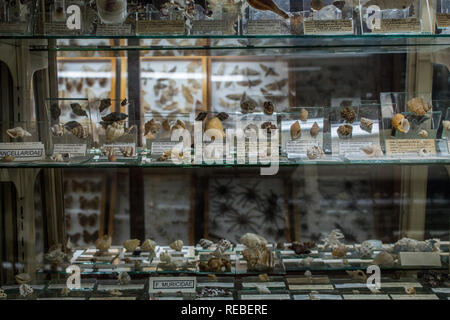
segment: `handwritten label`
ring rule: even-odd
[[[304,22],[304,34],[345,34],[353,34],[353,24],[352,20],[309,20]]]
[[[184,20],[152,20],[150,21],[138,21],[136,27],[136,33],[141,34],[155,34],[159,33],[180,34],[185,34],[185,25]]]
[[[119,25],[111,24],[113,25],[103,25],[103,24],[97,26],[96,34],[99,35],[127,35],[131,34],[131,25],[127,24]]]
[[[25,24],[0,24],[0,33],[23,33],[27,31],[27,25]]]
[[[392,294],[390,295],[393,300],[439,300],[439,299],[436,295],[432,294],[421,294],[409,295],[407,294],[397,295]]]
[[[407,19],[382,19],[381,22],[380,29],[374,29],[373,32],[376,33],[385,33],[394,32],[403,33],[408,32],[421,33],[421,23],[419,19],[415,18],[409,18]]]
[[[417,155],[419,151],[423,148],[427,150],[431,154],[436,154],[436,147],[435,140],[429,139],[386,139],[386,154],[391,155],[412,154]]]
[[[0,143],[0,158],[4,158],[6,156],[13,156],[15,161],[34,161],[43,160],[45,156],[44,145],[40,142],[30,143]]]
[[[450,14],[446,13],[438,13],[436,16],[436,20],[438,28],[449,28],[450,26]]]
[[[434,266],[441,267],[441,261],[439,253],[435,252],[400,252],[400,260],[402,266],[412,266],[416,267],[423,266]]]
[[[149,293],[160,293],[158,292],[167,293],[174,293],[178,292],[189,293],[195,293],[196,291],[197,281],[195,277],[150,277]]]
[[[86,155],[87,145],[85,144],[55,144],[54,147],[53,154],[68,154],[72,157],[77,156],[84,156]]]
[[[166,151],[172,150],[175,146],[181,142],[162,141],[164,142],[150,142],[151,146],[151,154],[154,155],[161,155]]]
[[[371,141],[348,141],[344,142],[339,142],[339,154],[342,155],[362,155],[364,154],[360,147],[363,147],[369,145],[373,144],[372,143]]]
[[[248,22],[248,34],[281,34],[282,32],[281,21],[277,20],[251,20],[249,21]]]
[[[297,158],[306,157],[307,149],[310,147],[317,145],[317,142],[309,140],[291,140],[286,143],[286,151],[289,159],[293,158]]]
[[[79,34],[81,30],[75,30],[77,29],[72,30],[68,29],[66,23],[64,22],[55,22],[51,23],[45,23],[44,28],[46,34]]]
[[[226,26],[225,21],[221,20],[195,20],[194,22],[193,20],[192,30],[194,34],[222,34],[226,31]]]

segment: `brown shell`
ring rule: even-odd
[[[311,137],[315,138],[319,133],[320,132],[320,128],[318,124],[317,123],[316,121],[311,128],[310,131],[310,133]]]
[[[345,106],[341,111],[341,117],[346,121],[349,123],[353,123],[355,121],[356,117],[356,113],[354,109],[350,106]]]
[[[418,97],[410,100],[407,104],[408,105],[408,109],[414,114],[422,116],[429,112],[432,108],[431,104],[425,101],[422,98]]]
[[[263,109],[265,114],[268,115],[272,115],[274,111],[274,106],[272,102],[270,101],[265,101],[263,105]]]
[[[290,130],[291,138],[294,140],[300,137],[301,137],[301,127],[299,122],[297,121],[291,126]]]
[[[337,132],[340,138],[344,138],[349,137],[352,135],[353,127],[351,125],[345,124],[346,125],[342,125],[338,128]]]
[[[308,116],[309,114],[307,110],[303,108],[300,113],[300,116],[299,116],[302,121],[305,122],[308,120]]]

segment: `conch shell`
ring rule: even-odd
[[[140,242],[140,240],[136,239],[129,239],[124,242],[123,247],[127,250],[125,251],[131,252],[135,251],[138,246],[139,246]]]
[[[422,116],[429,112],[432,108],[431,104],[425,101],[421,98],[420,97],[418,98],[414,98],[407,103],[408,107],[409,110],[414,114]]]
[[[292,123],[290,130],[291,138],[294,140],[300,137],[301,137],[301,127],[299,122],[297,120],[293,125]]]
[[[150,239],[148,239],[144,241],[141,246],[141,250],[147,252],[155,251],[156,247],[156,242]]]
[[[173,242],[169,245],[171,249],[178,251],[181,251],[183,247],[183,241],[181,240],[177,240]]]
[[[393,117],[392,122],[392,126],[398,131],[404,133],[408,133],[410,129],[410,124],[408,120],[401,114],[397,114]]]
[[[205,131],[207,131],[210,129],[212,129],[217,130],[222,137],[223,139],[226,136],[224,131],[223,130],[223,126],[221,121],[216,116],[208,121],[205,127]],[[213,133],[214,136],[215,134],[215,132],[211,132]]]
[[[103,236],[97,239],[95,243],[96,247],[98,250],[103,252],[108,251],[111,246],[112,240],[111,236],[107,235],[103,235]]]
[[[10,129],[6,130],[6,133],[13,139],[15,139],[25,137],[31,137],[32,135],[27,131],[21,127],[17,127]]]

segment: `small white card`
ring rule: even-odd
[[[72,157],[77,156],[84,156],[86,155],[87,145],[85,144],[55,144],[54,147],[53,154],[68,154]]]
[[[4,157],[9,155],[14,157],[14,161],[36,161],[43,160],[45,157],[44,143],[43,145],[41,142],[31,142],[33,143],[25,142],[21,143],[0,143],[0,158],[4,158]]]
[[[414,294],[410,295],[406,294],[392,294],[390,295],[393,300],[439,300],[439,299],[436,295],[432,294]]]
[[[160,293],[158,292],[167,293],[174,293],[178,292],[189,293],[195,293],[197,285],[197,281],[196,277],[150,277],[149,293]]]
[[[370,294],[372,295],[366,294],[344,294],[343,296],[344,300],[391,300],[389,296],[390,295],[382,294]]]
[[[334,289],[333,285],[289,285],[289,290],[328,290],[332,290]]]
[[[290,295],[288,294],[264,294],[260,295],[254,294],[244,294],[242,295],[241,296],[241,300],[290,300]]]
[[[247,283],[242,283],[243,288],[254,288],[262,285],[269,288],[285,288],[285,283],[283,282],[249,282]]]
[[[426,266],[431,267],[429,266],[441,267],[441,261],[439,253],[435,252],[400,252],[400,261],[402,266],[412,266],[416,267],[421,266]]]

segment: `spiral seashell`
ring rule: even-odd
[[[51,127],[51,131],[54,137],[55,136],[63,136],[64,134],[64,126],[61,124],[56,124]]]
[[[142,244],[140,248],[142,251],[147,252],[154,252],[156,248],[156,242],[150,239],[146,239]]]
[[[134,252],[139,245],[140,244],[140,240],[136,239],[129,239],[124,242],[123,246],[126,250],[128,252]]]
[[[311,127],[310,132],[311,137],[316,138],[320,131],[320,128],[318,124],[316,123],[318,122],[314,122],[313,126]]]
[[[121,272],[119,275],[118,280],[120,285],[126,285],[130,283],[131,282],[131,278],[129,274],[126,272]]]
[[[20,273],[22,274],[18,274],[15,276],[15,280],[20,284],[25,284],[30,282],[31,280],[31,278],[29,274],[27,273]]]
[[[300,117],[301,121],[306,122],[308,119],[309,114],[307,110],[303,108],[302,108],[300,112],[299,119]]]
[[[103,235],[103,236],[99,238],[95,241],[96,249],[103,252],[108,251],[111,246],[112,240],[111,236],[107,235]]]
[[[229,240],[225,239],[221,239],[218,244],[218,246],[222,248],[225,251],[231,248],[232,247],[232,243]]]
[[[26,137],[30,137],[32,136],[31,133],[30,133],[21,127],[17,127],[10,129],[6,130],[6,133],[13,139],[21,138]]]
[[[410,129],[410,124],[408,120],[401,114],[397,114],[393,117],[392,122],[392,126],[398,131],[404,133],[408,133]]]
[[[301,137],[301,132],[302,134],[301,127],[299,121],[296,121],[293,125],[292,123],[290,130],[291,138],[294,140]]]
[[[358,252],[361,258],[371,258],[375,249],[375,247],[371,242],[367,241],[366,241],[362,243],[360,248],[358,248],[357,252]]]
[[[84,127],[80,125],[72,129],[71,131],[73,135],[81,139],[87,139],[89,135],[88,130]]]
[[[178,251],[181,251],[183,247],[183,241],[181,240],[177,240],[173,242],[169,245],[171,249]]]
[[[125,133],[124,123],[120,121],[116,121],[118,122],[114,122],[106,127],[106,138],[107,142],[111,142],[115,141],[119,138],[123,136]]]
[[[423,100],[422,98],[418,97],[419,98],[414,98],[407,103],[408,109],[413,113],[417,115],[422,116],[429,112],[432,108],[431,104]]]
[[[198,243],[203,249],[207,249],[211,247],[214,243],[211,241],[207,239],[200,239],[199,243]]]
[[[240,238],[241,243],[248,247],[249,248],[266,247],[267,245],[267,240],[265,239],[261,236],[251,233],[247,233]]]

